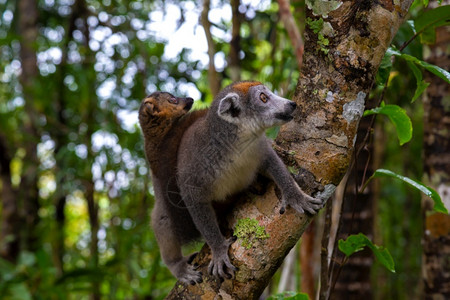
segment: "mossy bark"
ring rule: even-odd
[[[305,34],[305,50],[302,71],[293,100],[298,104],[294,120],[282,128],[275,144],[276,149],[287,165],[294,166],[298,172],[296,179],[305,191],[323,199],[328,199],[348,168],[354,147],[358,125],[363,112],[365,99],[373,83],[376,72],[383,56],[398,28],[404,19],[413,0],[386,1],[332,1],[336,7],[314,7],[330,1],[307,1],[307,16],[314,20],[323,18],[326,30],[322,33],[329,41],[325,52],[320,49],[324,44],[318,45],[318,36],[307,26]],[[237,242],[231,245],[229,253],[233,264],[239,269],[234,279],[221,282],[206,275],[202,284],[187,286],[177,283],[166,299],[220,299],[257,299],[290,250],[298,240],[310,222],[312,217],[288,209],[283,215],[279,214],[279,201],[273,184],[263,196],[253,198],[243,195],[236,206],[227,218],[228,227],[233,229],[238,219],[249,218],[258,220],[260,225],[264,226],[270,238],[258,241],[248,250]],[[210,258],[208,247],[204,247],[195,261],[199,264],[202,272],[206,274]],[[323,13],[315,16],[313,11]]]

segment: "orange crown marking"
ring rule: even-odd
[[[244,82],[238,83],[233,86],[233,88],[243,93],[243,94],[247,94],[250,87],[259,85],[263,85],[261,84],[263,83],[255,81],[252,81],[248,82]]]

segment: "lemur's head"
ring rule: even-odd
[[[141,127],[144,132],[148,130],[167,130],[173,122],[187,113],[191,108],[193,104],[193,98],[186,98],[176,97],[169,93],[165,92],[154,92],[142,101],[139,111],[139,120]]]
[[[176,118],[181,116],[185,114],[189,111],[192,106],[193,102],[193,98],[184,98],[176,97],[171,94],[167,92],[155,92],[150,95],[146,97],[143,101],[141,105],[140,112],[144,107],[147,109],[147,113],[149,113],[153,116],[158,117],[163,117]]]
[[[296,107],[296,103],[276,95],[265,86],[259,82],[253,81],[245,81],[232,84],[223,90],[217,97],[218,105],[217,112],[220,117],[229,122],[251,130],[263,130],[277,125],[281,125],[293,119],[292,115]]]

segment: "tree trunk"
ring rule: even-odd
[[[363,193],[359,193],[360,187],[364,184],[363,180],[365,180],[373,174],[373,169],[371,159],[373,151],[373,147],[369,145],[368,149],[363,149],[357,157],[346,184],[340,222],[341,224],[337,239],[345,239],[352,234],[357,234],[361,232],[373,240],[373,218],[374,214],[373,209],[374,193],[372,183],[367,187]],[[346,264],[339,273],[336,284],[330,295],[330,299],[364,299],[369,300],[373,298],[371,284],[370,272],[373,261],[373,255],[370,249],[365,249],[352,255]],[[361,122],[358,131],[356,149],[361,148],[365,136],[370,126],[371,118],[364,118]],[[332,260],[334,263],[342,261],[344,254],[337,249],[334,250],[336,254]],[[340,267],[335,266],[334,270]]]
[[[354,1],[343,2],[331,1],[337,6],[324,8],[321,1],[309,2],[307,16],[313,19],[320,18],[313,15],[313,11],[325,18],[329,44],[326,49],[317,43],[318,37],[307,27],[305,37],[305,50],[302,71],[293,100],[298,104],[294,120],[282,128],[276,141],[275,148],[286,164],[294,168],[299,185],[307,192],[325,200],[331,196],[348,167],[354,147],[359,121],[363,113],[366,96],[370,91],[375,75],[384,54],[399,26],[403,22],[412,0],[399,1],[399,5],[393,5],[391,1]],[[280,204],[273,185],[270,185],[266,194],[256,199],[243,195],[227,219],[229,228],[233,228],[238,219],[249,218],[258,220],[270,237],[266,239],[254,241],[252,248],[247,250],[239,240],[230,246],[230,255],[232,262],[238,269],[234,279],[221,282],[206,275],[202,284],[186,286],[178,282],[167,299],[212,299],[219,295],[224,299],[257,299],[290,250],[298,240],[311,220],[311,216],[297,213],[289,208],[283,215],[279,215]],[[206,274],[210,256],[209,248],[205,246],[195,260],[200,266],[201,271]]]
[[[2,207],[1,211],[0,252],[1,257],[10,261],[13,262],[15,261],[19,252],[19,238],[17,235],[20,231],[21,221],[20,223],[18,208],[15,195],[16,192],[12,185],[11,178],[11,171],[10,167],[11,161],[11,157],[7,147],[7,139],[0,133],[0,169],[1,191],[1,201]]]
[[[316,243],[315,239],[317,239],[316,221],[315,223],[314,220],[304,233],[301,240],[300,247],[300,256],[301,278],[301,287],[300,291],[304,293],[308,294],[310,299],[314,299],[316,293],[315,290],[315,279],[314,264],[317,261],[313,259],[316,254],[318,249],[314,247]]]
[[[424,101],[424,163],[425,183],[437,190],[448,210],[450,210],[450,111],[448,104],[448,95],[450,95],[450,85],[434,75],[426,74],[426,81],[430,82]],[[450,299],[450,215],[432,212],[433,202],[428,197],[423,197],[424,228],[423,241],[423,265],[424,299]],[[448,28],[442,27],[437,29],[436,36],[436,42],[431,49],[431,56],[426,60],[430,63],[437,65],[446,70],[450,69],[450,60],[446,50],[450,42],[450,35]]]
[[[25,101],[25,117],[23,121],[23,133],[24,139],[22,147],[25,149],[25,156],[23,160],[23,169],[17,198],[19,202],[20,217],[23,223],[20,230],[21,250],[28,250],[33,251],[36,246],[37,235],[35,230],[39,221],[38,211],[39,207],[38,176],[38,167],[39,163],[37,155],[37,145],[40,139],[37,129],[38,117],[35,107],[35,98],[33,90],[37,82],[39,72],[37,64],[37,59],[34,44],[38,35],[38,10],[36,1],[32,0],[23,0],[18,3],[20,46],[20,54],[22,70],[20,80],[23,90],[23,94]]]

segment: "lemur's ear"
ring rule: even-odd
[[[235,118],[239,116],[241,111],[238,100],[239,100],[239,96],[235,93],[230,93],[225,96],[225,97],[221,99],[219,104],[218,115],[224,118],[225,119],[231,118]]]

